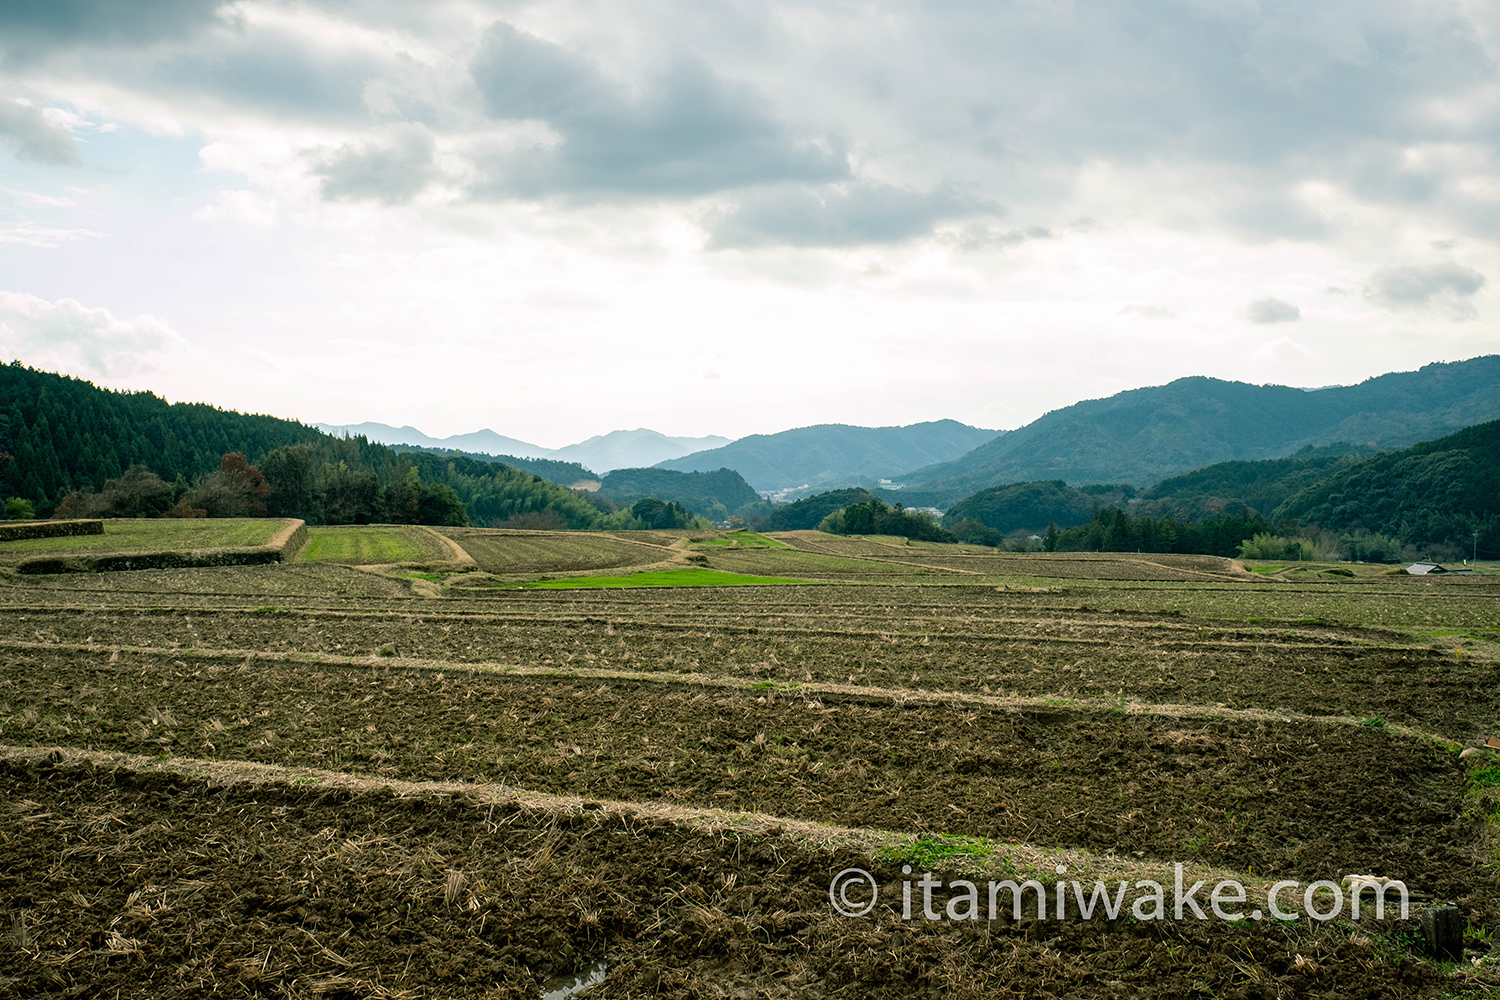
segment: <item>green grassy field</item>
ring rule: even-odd
[[[718,548],[789,548],[785,543],[765,535],[749,531],[734,531],[722,537],[710,538],[695,538],[690,541],[693,547]]]
[[[336,563],[348,565],[373,565],[441,560],[449,558],[449,553],[439,540],[420,527],[380,525],[309,526],[309,541],[301,555],[302,561]]]
[[[783,584],[806,584],[814,581],[802,579],[747,575],[691,567],[681,569],[639,573],[621,576],[595,577],[577,577],[529,582],[517,585],[521,589],[592,589],[605,588],[753,586]]]
[[[284,519],[187,519],[166,518],[162,519],[105,519],[103,534],[0,542],[0,562],[13,563],[33,558],[49,556],[120,554],[201,549],[252,547],[267,543],[289,523]]]

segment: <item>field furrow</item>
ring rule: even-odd
[[[1396,575],[1378,566],[1277,568],[1273,577],[1215,557],[1116,554],[1016,555],[971,547],[816,534],[585,533],[353,526],[315,529],[313,561],[279,565],[25,576],[0,572],[0,998],[261,996],[317,1000],[543,997],[583,976],[599,979],[581,998],[1150,996],[1482,998],[1499,985],[1500,876],[1500,731],[1500,581],[1484,573],[1440,580]],[[1179,863],[1192,878],[1234,879],[1260,893],[1275,879],[1311,883],[1363,872],[1406,880],[1415,908],[1457,904],[1465,923],[1464,963],[1431,962],[1415,917],[1279,921],[1001,913],[971,920],[902,913],[902,879],[1029,879],[1052,900],[1066,877],[1171,880]],[[874,874],[881,904],[865,916],[839,915],[829,881],[850,867]],[[115,525],[115,537],[248,537],[264,525]],[[515,589],[582,574],[597,590]],[[734,573],[821,582],[747,587]]]
[[[563,794],[751,810],[840,825],[935,831],[1098,851],[1135,852],[1310,879],[1358,868],[1375,842],[1390,864],[1446,895],[1460,890],[1470,839],[1459,824],[1464,774],[1456,758],[1424,740],[1368,727],[1268,720],[1180,719],[1067,709],[1011,713],[960,707],[821,701],[775,692],[667,689],[655,684],[356,666],[180,661],[152,654],[11,654],[0,687],[4,738],[12,743],[225,758],[288,766],[299,764],[409,780],[492,781]]]

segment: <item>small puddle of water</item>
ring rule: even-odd
[[[547,985],[551,988],[542,994],[541,1000],[566,1000],[603,981],[606,977],[608,965],[607,961],[601,960],[582,972],[570,977],[560,977]]]

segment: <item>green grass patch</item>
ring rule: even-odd
[[[1252,573],[1267,575],[1275,574],[1283,570],[1285,567],[1281,565],[1252,565],[1248,567]]]
[[[1489,788],[1500,787],[1500,766],[1490,766],[1476,771],[1472,778],[1473,783],[1476,788]]]
[[[979,837],[937,834],[919,837],[912,842],[884,847],[876,853],[880,859],[910,864],[915,868],[930,869],[937,867],[950,867],[957,861],[979,861],[992,855],[996,847],[991,840]]]
[[[250,519],[246,518],[198,519],[163,518],[159,519],[106,519],[103,534],[7,541],[0,544],[0,559],[11,561],[47,556],[124,554],[205,549],[254,547],[266,544],[288,524],[285,519]]]
[[[342,525],[308,527],[309,540],[302,553],[302,561],[336,563],[348,565],[369,565],[424,561],[443,557],[444,552],[434,539],[423,530],[405,526]]]
[[[591,577],[577,577],[529,582],[516,585],[518,589],[588,589],[609,588],[750,586],[788,584],[806,584],[811,581],[803,579],[755,576],[698,568],[685,568],[678,570],[653,571],[621,576]]]

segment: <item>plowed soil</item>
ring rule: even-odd
[[[1373,930],[1358,927],[1150,922],[1014,921],[1008,912],[983,923],[908,922],[883,909],[865,918],[836,917],[828,906],[828,874],[866,860],[771,831],[753,836],[598,808],[536,809],[474,793],[328,789],[279,781],[222,782],[92,763],[0,760],[0,890],[12,914],[12,945],[0,953],[0,996],[198,997],[203,996],[535,998],[595,968],[607,973],[587,998],[668,997],[1143,997],[1441,997],[1453,983],[1429,963],[1382,954]],[[901,878],[893,866],[870,865],[883,881]]]
[[[1041,614],[989,589],[958,589],[942,604],[870,587],[878,603],[820,605],[808,590],[800,603],[730,590],[705,599],[665,590],[643,600],[618,593],[594,599],[528,594],[488,602],[428,601],[322,610],[147,609],[128,611],[0,607],[0,640],[267,653],[312,652],[348,656],[387,654],[431,661],[716,675],[783,684],[837,684],[1129,703],[1199,705],[1385,720],[1463,741],[1484,732],[1500,718],[1500,663],[1447,643],[1417,645],[1401,633],[1365,627],[1268,622],[1252,625],[1157,614],[1086,611],[1076,607]]]
[[[0,997],[539,997],[586,974],[603,977],[579,997],[1480,997],[1500,984],[1483,929],[1500,926],[1500,821],[1458,746],[1500,732],[1500,679],[1488,631],[1500,623],[1491,587],[1353,583],[1305,592],[1324,610],[1300,614],[1294,591],[1255,580],[1084,588],[843,584],[720,591],[417,593],[405,582],[341,567],[298,565],[20,580],[0,591]],[[1205,865],[1246,880],[1323,880],[1366,871],[1406,879],[1420,905],[1455,902],[1471,926],[1464,964],[1425,960],[1414,922],[1049,920],[905,921],[888,899],[866,917],[842,917],[830,907],[829,878],[853,866],[898,883],[902,860],[953,875],[962,860],[913,853],[912,838],[984,837],[994,863],[1045,876],[1055,855],[1105,867]],[[1174,562],[1172,574],[1220,572],[1224,567]]]

